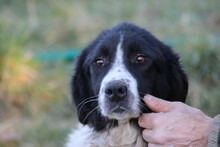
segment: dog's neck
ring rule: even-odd
[[[90,127],[86,125],[87,126],[82,126],[77,130],[75,130],[70,136],[69,138],[70,142],[65,146],[68,147],[80,146],[89,147],[146,147],[147,143],[143,140],[141,133],[141,128],[138,127],[137,122],[138,121],[118,121],[118,125],[110,127],[107,129],[103,130],[99,132],[96,131]]]
[[[129,121],[119,121],[117,126],[110,129],[109,130],[106,137],[108,138],[107,141],[109,145],[109,146],[113,147],[120,146],[134,146],[136,144],[137,140],[140,135],[140,130],[133,126],[132,125]]]

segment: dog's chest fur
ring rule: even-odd
[[[74,147],[78,146],[87,147],[145,147],[148,145],[147,144],[142,138],[140,129],[132,125],[128,122],[123,122],[125,123],[121,123],[117,126],[105,131],[101,132],[97,132],[95,131],[91,128],[87,126],[79,126],[79,128],[71,133],[69,137],[69,141],[66,147]]]

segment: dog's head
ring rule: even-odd
[[[134,25],[126,23],[122,23],[110,29],[104,31],[90,44],[85,48],[79,57],[76,64],[75,73],[72,79],[72,94],[74,102],[77,107],[79,119],[81,123],[90,125],[97,130],[103,130],[107,125],[120,120],[127,120],[138,117],[143,111],[144,113],[146,109],[141,99],[146,94],[151,94],[170,101],[180,101],[184,102],[187,94],[188,86],[187,78],[180,65],[178,56],[167,46],[153,36],[147,31]]]

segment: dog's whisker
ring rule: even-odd
[[[82,122],[86,122],[85,121],[89,116],[90,115],[100,106],[98,106],[96,107],[86,115],[86,116],[83,120]]]
[[[87,101],[85,101],[78,109],[79,114],[80,113],[82,108],[83,108],[84,105],[88,103],[93,102],[93,103],[97,101],[97,99],[91,99]]]
[[[76,106],[77,108],[85,102],[85,101],[98,97],[98,95],[94,95],[96,96],[92,96],[85,99]]]
[[[146,112],[150,112],[146,107],[144,104],[140,103],[139,102],[139,106],[145,110]],[[142,113],[143,113],[143,112],[142,111]]]

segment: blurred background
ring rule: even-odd
[[[69,84],[73,71],[75,57],[79,54],[80,50],[94,38],[100,30],[124,21],[132,22],[145,28],[168,45],[172,46],[175,51],[180,54],[182,64],[189,78],[190,84],[187,103],[200,109],[210,116],[216,115],[220,110],[220,0],[186,0],[182,1],[170,0],[159,1],[161,0],[139,0],[135,1],[127,0],[113,0],[109,1],[105,0],[32,0],[0,0],[0,147],[59,147],[63,146],[66,137],[72,127],[74,127],[77,121],[75,111],[71,104]]]

